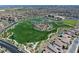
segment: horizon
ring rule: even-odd
[[[79,8],[79,5],[0,5],[0,8],[12,8],[25,7],[39,7],[37,8],[42,7],[60,7],[65,8],[63,7],[68,8],[73,8],[74,7]]]

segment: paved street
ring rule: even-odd
[[[79,45],[79,38],[75,38],[77,39],[74,39],[68,50],[68,53],[76,53]]]
[[[8,29],[9,29],[13,26],[17,24],[17,22],[14,23],[3,29],[0,33],[2,33]]]
[[[0,40],[0,46],[1,46],[9,50],[10,52],[15,53],[23,53],[23,52],[18,50],[18,48],[2,40]]]

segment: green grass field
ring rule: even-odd
[[[64,20],[64,23],[67,24],[74,26],[75,25],[78,23],[79,23],[79,21],[77,20]]]
[[[55,21],[57,22],[52,22],[53,27],[52,32],[57,32],[57,29],[60,28],[72,28],[73,26],[68,25],[70,24],[65,24],[64,22],[60,21]]]
[[[51,29],[53,30],[48,32],[49,31],[43,31],[35,30],[32,25],[32,22],[28,21],[24,21],[20,23],[18,23],[15,27],[15,28],[8,30],[8,32],[12,32],[15,33],[11,36],[10,37],[10,38],[15,40],[19,43],[23,44],[33,42],[38,42],[44,40],[46,40],[48,38],[48,34],[52,33],[51,32],[55,33],[53,32],[57,32],[57,29],[61,27],[62,28],[69,27],[67,28],[72,27],[68,25],[70,24],[73,25],[77,22],[75,21],[72,22],[72,20],[65,20],[64,22],[60,21],[55,21],[49,24],[52,24],[53,28]],[[37,23],[40,18],[37,20],[36,18],[35,21],[36,19]],[[33,19],[33,20],[34,20],[35,19]]]
[[[49,33],[45,31],[40,31],[33,29],[32,24],[28,22],[21,22],[23,23],[18,23],[20,24],[16,25],[14,29],[11,30],[9,30],[15,34],[9,38],[15,39],[17,42],[24,44],[27,42],[36,42],[41,41],[47,39],[47,37]]]

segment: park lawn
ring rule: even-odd
[[[57,29],[61,27],[63,28],[63,27],[70,27],[69,24],[74,24],[74,22],[72,22],[69,20],[69,22],[66,20],[64,22],[58,21],[58,22],[52,22],[53,28],[52,28],[52,31],[48,32],[48,31],[39,31],[39,30],[36,30],[33,28],[32,22],[29,21],[23,21],[24,22],[18,23],[15,27],[15,28],[8,30],[9,32],[13,32],[13,35],[12,36],[10,36],[10,38],[16,40],[18,43],[25,44],[25,43],[31,43],[31,42],[34,42],[34,43],[39,41],[39,42],[43,40],[46,40],[48,38],[48,34],[50,34],[52,32],[54,33],[57,32]],[[34,19],[33,20],[36,20],[37,22],[40,22],[41,20],[40,18]],[[38,19],[38,20],[37,19]],[[70,22],[71,22],[71,23]],[[66,24],[65,24],[66,23]]]
[[[44,40],[46,40],[48,37],[49,32],[44,31],[40,31],[33,29],[32,24],[28,22],[23,21],[25,22],[19,23],[19,24],[15,26],[15,28],[10,30],[10,32],[13,32],[14,33],[10,38],[15,40],[19,43],[24,44],[28,42],[36,42]]]
[[[56,33],[59,27],[60,28],[73,28],[73,26],[71,26],[67,24],[66,24],[62,21],[56,21],[52,22],[52,25],[53,27],[51,32]]]
[[[64,23],[67,24],[74,26],[79,22],[78,20],[64,20]]]
[[[73,27],[68,24],[66,24],[62,21],[57,21],[52,23],[54,28],[58,28],[62,27],[62,28],[66,27],[70,28],[68,27]]]

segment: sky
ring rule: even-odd
[[[79,0],[0,0],[0,5],[79,5]]]

